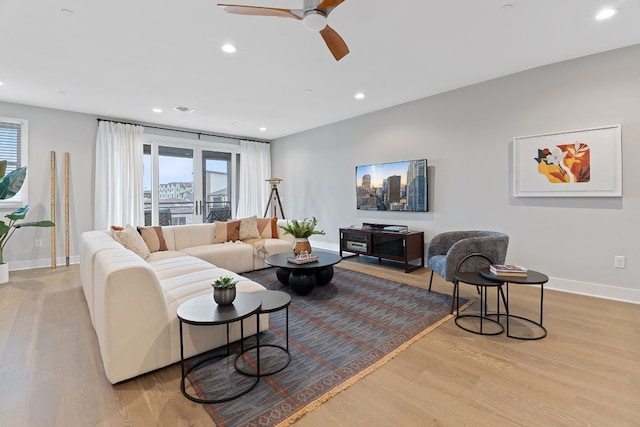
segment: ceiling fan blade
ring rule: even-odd
[[[295,14],[289,9],[273,8],[254,6],[248,6],[228,4],[218,4],[218,6],[223,8],[228,13],[245,15],[266,16],[273,16],[291,18],[299,20],[302,18]]]
[[[324,29],[320,31],[320,32],[327,46],[333,55],[336,60],[338,61],[348,54],[349,50],[346,44],[342,38],[337,32],[327,25]]]
[[[316,6],[316,9],[334,8],[344,2],[344,0],[323,0],[321,3]]]

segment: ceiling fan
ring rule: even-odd
[[[327,16],[338,6],[345,0],[304,0],[304,9],[289,9],[227,4],[217,4],[229,13],[245,15],[272,16],[296,19],[301,20],[306,29],[320,33],[333,56],[338,61],[348,54],[349,50],[345,42],[337,32],[327,25]]]

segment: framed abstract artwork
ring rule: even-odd
[[[622,197],[622,160],[621,125],[612,125],[594,128],[513,138],[513,192],[515,197]]]

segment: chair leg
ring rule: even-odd
[[[453,282],[453,291],[451,305],[451,314],[455,313],[454,312],[454,307],[457,299],[456,296],[457,296],[458,284],[455,282]]]
[[[433,279],[434,272],[432,269],[429,283],[428,291],[431,292],[431,288]]]

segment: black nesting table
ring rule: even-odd
[[[457,326],[466,331],[481,335],[498,335],[504,332],[504,328],[500,321],[500,311],[499,298],[502,293],[503,282],[487,279],[475,271],[473,272],[456,272],[454,277],[456,290],[456,313],[455,322]],[[480,309],[478,314],[460,314],[459,307],[459,291],[461,283],[472,285],[478,288],[480,295]],[[488,288],[496,288],[496,302],[497,312],[489,314],[487,308]],[[479,320],[479,324],[478,328],[471,328],[468,321],[462,319],[475,319]],[[493,319],[489,316],[497,314],[497,320]],[[489,330],[485,329],[485,324],[489,328]]]
[[[289,306],[291,302],[291,296],[286,292],[270,290],[254,292],[260,297],[262,304],[259,313],[273,313],[281,310],[285,310],[285,326],[286,330],[285,337],[285,346],[273,344],[258,344],[245,350],[236,359],[234,363],[237,371],[249,376],[265,376],[272,375],[281,371],[287,367],[292,359],[289,350]],[[253,367],[256,360],[260,356],[260,352],[255,358],[249,354],[258,351],[258,345],[262,350],[262,357],[267,359],[260,362],[264,369],[257,372],[253,372],[245,366]],[[279,352],[284,354],[285,358],[279,357],[275,363],[269,355],[267,348],[275,349]]]
[[[201,399],[188,393],[185,386],[185,379],[189,373],[206,363],[222,360],[230,357],[230,324],[240,320],[241,332],[240,341],[241,345],[240,354],[244,353],[244,325],[242,320],[256,314],[256,331],[260,331],[259,322],[259,317],[262,301],[257,293],[238,292],[232,305],[220,306],[214,301],[212,292],[188,300],[180,305],[177,310],[177,316],[180,322],[180,351],[182,376],[181,377],[181,390],[184,396],[197,403],[216,403],[225,402],[241,396],[252,390],[259,383],[260,374],[254,374],[255,380],[238,392],[212,399]],[[186,362],[184,356],[183,327],[184,323],[197,326],[226,325],[226,353],[213,355],[202,360],[187,369]],[[260,334],[256,332],[256,373],[260,373]],[[233,369],[227,377],[233,378]],[[242,375],[241,371],[235,374]]]
[[[538,340],[546,337],[547,331],[543,324],[543,308],[544,284],[548,282],[549,278],[547,275],[536,271],[528,270],[527,275],[522,277],[518,276],[497,276],[491,273],[488,267],[480,270],[480,275],[484,278],[491,280],[497,283],[506,283],[506,329],[508,337],[523,340]],[[509,284],[524,285],[536,285],[540,286],[540,294],[539,321],[511,314],[511,306],[509,302]],[[520,319],[535,326],[541,330],[542,334],[532,337],[528,337],[517,335],[510,335],[509,322],[510,317]]]
[[[277,267],[276,274],[279,281],[286,286],[290,286],[293,291],[300,295],[307,295],[314,289],[316,285],[321,286],[328,284],[332,279],[334,274],[333,265],[339,263],[342,259],[338,254],[314,249],[311,255],[319,256],[316,261],[303,264],[290,263],[287,259],[293,257],[292,253],[288,252],[269,256],[265,259],[265,263],[272,266]]]

